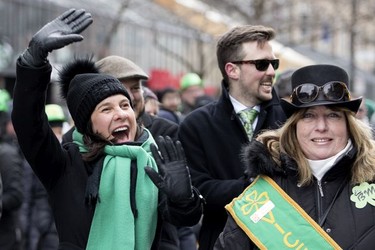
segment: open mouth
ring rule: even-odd
[[[267,87],[272,87],[272,83],[262,83],[259,85]]]
[[[123,142],[128,141],[129,135],[129,128],[127,127],[122,127],[115,129],[112,133],[113,139],[111,141],[115,143],[119,143]]]

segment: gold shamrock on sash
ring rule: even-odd
[[[263,192],[258,195],[258,192],[254,189],[251,193],[245,196],[245,199],[248,203],[242,206],[241,210],[244,215],[247,215],[255,213],[261,207],[270,200],[267,192]],[[269,218],[265,216],[261,219],[268,223],[273,224],[275,221],[272,211],[268,212]]]

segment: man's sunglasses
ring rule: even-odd
[[[292,94],[292,102],[297,99],[300,103],[304,103],[304,104],[312,102],[318,98],[320,90],[322,91],[326,100],[333,101],[346,101],[350,100],[350,95],[349,91],[344,83],[336,81],[333,81],[326,83],[322,86],[318,86],[312,83],[308,83],[302,84],[295,88]]]
[[[234,61],[230,63],[237,64],[254,64],[256,69],[259,71],[266,71],[268,68],[270,63],[274,69],[275,70],[277,70],[279,66],[279,59],[275,59],[271,60],[267,59],[261,59],[257,60],[252,60]]]

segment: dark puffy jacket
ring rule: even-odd
[[[259,146],[260,143],[253,142],[246,149],[245,159],[249,177],[253,177],[259,174],[263,174],[272,177],[281,188],[295,201],[304,209],[304,211],[322,227],[342,249],[350,249],[363,250],[374,249],[375,245],[375,206],[368,203],[364,208],[357,208],[354,202],[350,200],[354,185],[349,184],[351,170],[356,154],[356,149],[354,148],[341,158],[324,176],[321,181],[321,191],[316,180],[310,185],[305,187],[299,187],[297,177],[297,167],[296,163],[286,156],[282,158],[282,167],[278,168],[268,155],[263,146]],[[231,216],[228,216],[228,221],[222,233],[216,243],[215,249],[227,249],[234,250],[257,249],[244,232],[235,222]]]
[[[19,155],[18,148],[1,140],[0,147],[0,170],[3,187],[2,202],[2,215],[0,221],[0,249],[4,250],[11,249],[15,249],[20,246],[21,234],[21,228],[19,218],[19,211],[22,204],[23,198],[22,169],[22,157]]]

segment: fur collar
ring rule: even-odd
[[[266,175],[271,177],[278,175],[286,175],[286,168],[290,167],[295,168],[295,165],[292,159],[291,159],[284,154],[280,156],[280,160],[282,163],[280,167],[272,158],[270,153],[265,146],[261,143],[255,140],[253,140],[243,148],[242,153],[242,160],[246,168],[245,171],[245,175],[249,178],[254,178],[259,175]]]

